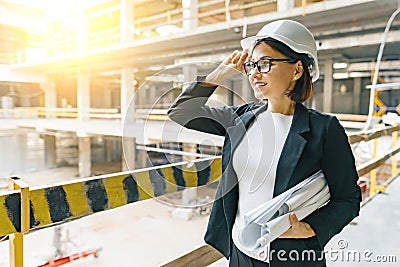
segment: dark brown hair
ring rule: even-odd
[[[304,71],[301,77],[297,81],[293,90],[287,93],[287,96],[292,100],[299,103],[302,103],[306,101],[312,96],[313,92],[313,88],[312,79],[310,73],[309,67],[312,63],[312,59],[308,55],[304,53],[298,53],[294,51],[289,47],[285,44],[272,38],[264,38],[258,40],[254,46],[254,47],[261,43],[266,43],[290,59],[299,60],[302,62]]]

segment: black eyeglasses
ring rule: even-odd
[[[295,63],[299,60],[297,59],[276,59],[266,58],[262,58],[255,62],[245,62],[244,65],[244,69],[246,74],[249,75],[251,74],[253,70],[257,67],[258,72],[263,73],[267,73],[270,71],[272,64],[272,62],[280,62]]]

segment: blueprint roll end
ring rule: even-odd
[[[268,240],[264,237],[262,237],[258,239],[259,242],[261,246],[264,246],[268,244]]]

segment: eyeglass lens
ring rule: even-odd
[[[253,72],[256,67],[257,67],[257,70],[261,73],[266,73],[270,71],[271,64],[271,60],[267,59],[262,59],[255,62],[247,62],[244,64],[244,68],[247,75],[248,73],[248,75]]]

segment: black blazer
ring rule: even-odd
[[[305,107],[298,103],[295,108],[293,120],[278,163],[274,191],[274,196],[278,195],[306,178],[318,170],[322,169],[330,189],[331,199],[327,205],[314,212],[303,220],[309,224],[316,233],[316,237],[305,239],[277,239],[271,243],[271,250],[276,252],[272,256],[271,266],[325,266],[324,261],[291,261],[288,257],[290,251],[295,250],[300,253],[305,250],[313,250],[319,255],[328,241],[339,232],[359,213],[361,197],[360,189],[357,183],[358,178],[353,155],[343,128],[335,117],[323,114]],[[206,242],[221,252],[226,258],[230,257],[232,245],[231,231],[235,220],[238,202],[238,188],[237,177],[232,165],[232,154],[240,142],[248,128],[257,115],[267,109],[267,104],[261,105],[253,102],[238,106],[232,106],[217,108],[211,108],[206,105],[208,99],[217,87],[206,87],[194,82],[178,97],[168,111],[168,115],[170,119],[188,128],[208,133],[225,136],[222,157],[222,175],[219,182],[205,237]],[[276,258],[278,250],[282,250],[280,259]]]

